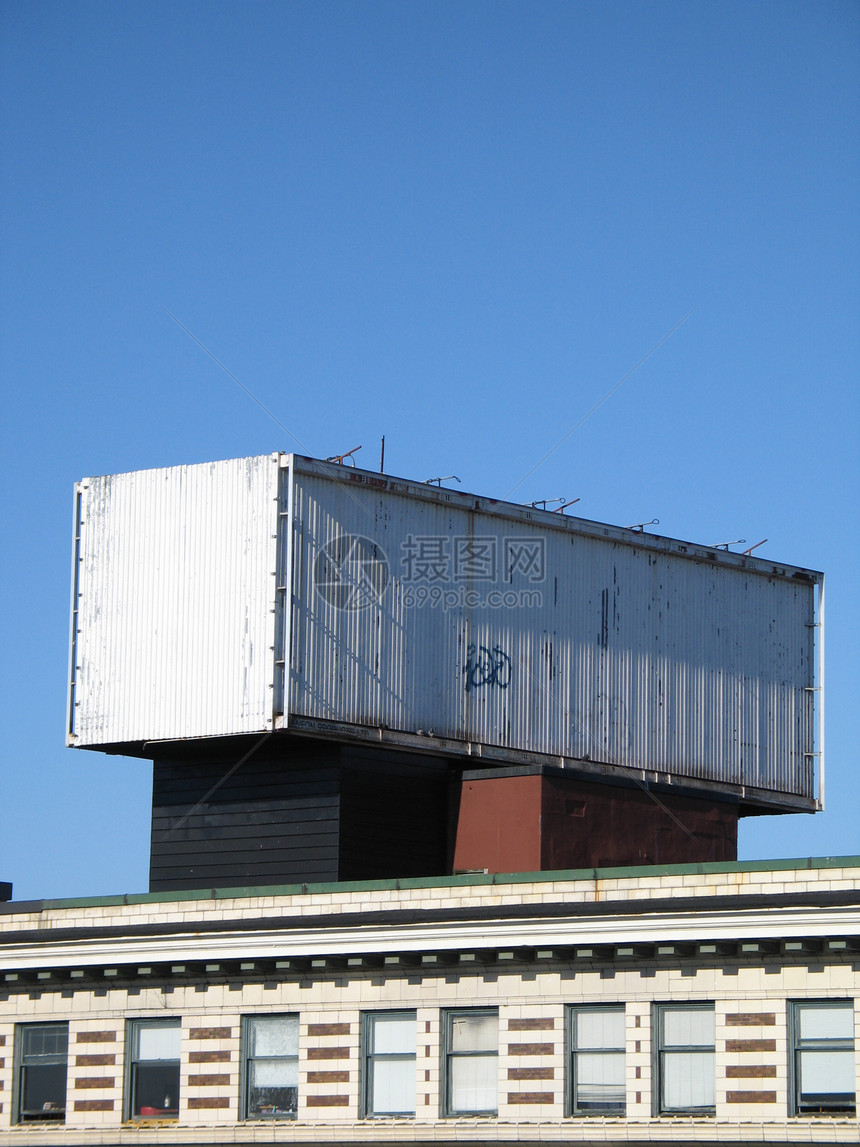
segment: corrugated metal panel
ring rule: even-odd
[[[813,797],[814,574],[773,569],[763,562],[534,512],[296,460],[294,480],[292,643],[289,712],[302,717],[356,724],[605,763],[650,772]]]
[[[299,458],[271,456],[85,480],[79,485],[73,589],[69,740],[74,745],[102,745],[259,732],[300,719],[334,723],[328,732],[350,735],[360,726],[405,735],[427,732],[461,746],[540,754],[673,777],[813,798],[815,738],[815,598],[821,575],[694,546]]]
[[[81,531],[76,547],[77,616],[73,611],[73,629],[69,742],[80,746],[253,732],[271,728],[272,718],[279,457],[275,455],[88,479],[79,484]]]

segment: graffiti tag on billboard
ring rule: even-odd
[[[485,646],[470,644],[467,651],[467,659],[464,667],[466,692],[485,686],[495,686],[505,690],[510,683],[512,667],[510,658],[501,647],[496,646],[491,650]]]

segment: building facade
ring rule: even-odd
[[[153,1145],[267,1143],[856,1143],[860,1001],[860,857],[756,864],[735,861],[738,817],[822,808],[823,577],[818,572],[287,454],[83,480],[76,485],[67,744],[154,761],[150,893],[95,899],[0,904],[0,1144]]]
[[[564,1142],[858,1143],[856,1096],[860,1080],[860,857],[802,861],[723,863],[178,892],[85,900],[3,904],[0,1022],[0,1143],[113,1144]]]

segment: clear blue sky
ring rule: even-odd
[[[385,433],[387,470],[417,479],[456,472],[465,489],[500,497],[694,306],[692,316],[517,490],[518,498],[579,497],[582,516],[624,525],[659,517],[659,533],[706,543],[769,539],[758,555],[827,572],[827,812],[741,822],[741,858],[860,853],[858,494],[860,7],[856,2],[604,2],[56,3],[4,0],[2,20],[2,293],[4,618],[0,878],[14,881],[16,899],[146,890],[151,766],[63,747],[73,482],[81,476],[295,449],[325,457],[364,444],[358,459],[373,468]],[[291,440],[164,312],[171,310],[291,430]]]

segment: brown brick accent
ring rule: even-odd
[[[751,1065],[728,1065],[726,1069],[726,1078],[776,1078],[776,1065],[769,1065],[753,1064]]]
[[[554,1045],[549,1043],[525,1043],[521,1044],[509,1044],[508,1049],[508,1055],[524,1055],[528,1056],[549,1055],[554,1054]]]
[[[212,1051],[189,1051],[189,1063],[211,1063],[230,1062],[231,1058],[231,1051],[214,1050]]]
[[[333,1047],[331,1048],[309,1048],[307,1054],[308,1060],[325,1060],[348,1059],[350,1056],[350,1049],[346,1047]]]
[[[305,1103],[309,1107],[327,1107],[348,1106],[349,1100],[347,1096],[329,1095],[323,1095],[319,1096],[308,1096]]]
[[[76,1089],[106,1089],[115,1087],[115,1077],[85,1077],[76,1078],[74,1085]]]
[[[114,1053],[105,1053],[101,1054],[80,1054],[75,1057],[75,1066],[102,1066],[115,1065],[116,1057]]]
[[[117,1031],[82,1031],[77,1033],[77,1043],[104,1043],[115,1042],[117,1039]]]
[[[188,1080],[189,1086],[209,1087],[214,1086],[220,1086],[229,1087],[230,1081],[229,1075],[223,1074],[200,1074],[198,1075],[189,1075]]]
[[[511,1019],[508,1025],[508,1029],[512,1031],[517,1030],[554,1030],[554,1018],[534,1018],[532,1019]]]
[[[0,1058],[0,1069],[6,1068],[5,1067],[5,1058]]]
[[[6,1038],[5,1033],[4,1035],[0,1035],[0,1046],[5,1046],[6,1044]]]
[[[114,1111],[114,1101],[109,1099],[89,1099],[87,1100],[76,1100],[74,1103],[74,1110],[87,1112],[100,1111]]]
[[[531,1068],[509,1068],[507,1075],[508,1080],[549,1080],[554,1079],[554,1069],[550,1067],[535,1067]]]
[[[725,1022],[727,1026],[774,1026],[776,1021],[775,1013],[730,1013],[725,1015]]]
[[[551,1104],[554,1098],[552,1092],[527,1092],[525,1093],[508,1093],[508,1104]]]
[[[745,1103],[776,1104],[776,1091],[728,1091],[726,1098],[727,1103],[732,1103],[741,1104]]]
[[[308,1025],[308,1036],[349,1035],[351,1026],[347,1023],[313,1023]]]
[[[193,1097],[188,1099],[188,1108],[193,1110],[208,1109],[224,1109],[230,1107],[230,1100],[226,1097]]]
[[[742,1053],[745,1052],[772,1052],[776,1050],[776,1041],[773,1039],[757,1039],[741,1040],[726,1040],[726,1052]]]
[[[345,1070],[330,1070],[328,1071],[311,1071],[307,1072],[307,1083],[349,1083],[349,1071]]]
[[[189,1038],[193,1040],[222,1039],[229,1039],[232,1035],[232,1029],[228,1027],[216,1027],[212,1028],[191,1028],[189,1034]]]

